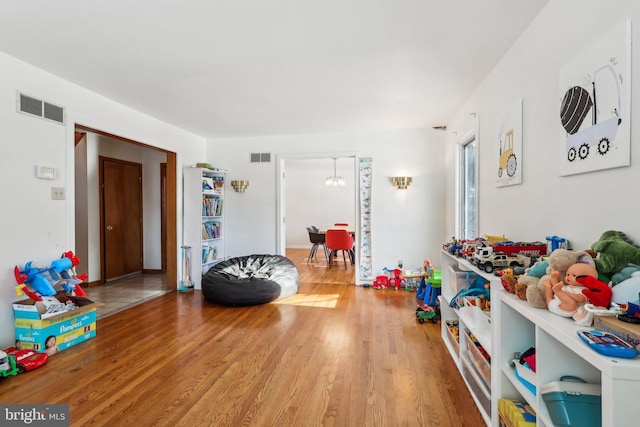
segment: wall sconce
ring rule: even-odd
[[[244,192],[247,188],[249,185],[249,181],[247,180],[235,180],[230,183],[233,188],[236,192]]]
[[[392,177],[392,181],[394,186],[398,189],[407,189],[412,182],[412,177]]]

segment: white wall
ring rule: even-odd
[[[285,159],[285,170],[286,176],[285,187],[286,244],[286,248],[310,248],[311,245],[306,227],[313,225],[322,229],[339,222],[345,222],[353,226],[356,224],[356,200],[354,176],[355,158],[336,158],[336,165],[337,175],[345,178],[345,187],[328,187],[324,184],[327,177],[333,175],[333,158],[315,159]],[[311,193],[315,197],[307,197]]]
[[[636,66],[640,53],[640,1],[626,0],[604,2],[596,0],[552,0],[469,99],[461,107],[449,123],[447,138],[447,235],[454,235],[454,157],[456,138],[468,129],[469,113],[479,114],[479,234],[503,234],[514,240],[543,240],[548,235],[557,235],[568,238],[574,249],[585,249],[598,239],[603,231],[611,229],[623,231],[640,244],[640,223],[637,219],[640,203],[635,194],[640,172],[640,147],[636,130],[640,128],[640,115],[626,111],[626,120],[631,120],[632,145],[631,152],[631,167],[627,167],[564,177],[559,176],[560,129],[559,114],[560,105],[559,68],[571,57],[627,18],[633,18],[632,110],[640,99],[640,68]],[[501,108],[523,98],[523,184],[496,189],[493,181],[497,164],[495,158],[495,136]]]
[[[5,184],[0,187],[0,198],[5,201],[2,220],[0,224],[0,256],[5,266],[1,277],[0,301],[0,346],[7,347],[13,343],[14,321],[11,304],[15,300],[13,266],[23,267],[27,261],[32,260],[35,266],[47,266],[63,252],[74,248],[75,235],[74,184],[74,125],[77,123],[177,153],[178,171],[178,218],[182,218],[182,167],[203,160],[205,151],[204,139],[126,107],[0,52],[0,67],[2,74],[0,81],[0,129],[3,139],[0,149],[0,173]],[[66,125],[61,125],[16,112],[16,91],[66,107]],[[52,181],[35,179],[35,165],[53,166],[58,170],[58,177]],[[66,201],[51,201],[51,186],[66,187]],[[178,236],[181,236],[181,221],[178,221]],[[176,261],[179,265],[180,254],[176,253]]]
[[[444,158],[443,133],[429,129],[419,129],[373,133],[282,136],[209,140],[208,161],[229,171],[227,180],[248,179],[252,184],[245,193],[226,192],[226,252],[228,256],[238,256],[253,253],[276,253],[276,163],[250,163],[250,152],[271,152],[272,156],[302,153],[331,157],[328,153],[343,152],[357,152],[358,157],[373,157],[372,210],[372,257],[374,272],[380,272],[383,267],[394,267],[398,259],[403,259],[405,268],[419,268],[426,256],[439,265],[441,244],[445,240],[443,204],[444,200]],[[396,190],[390,182],[390,176],[407,175],[415,177],[413,183],[406,191]],[[295,201],[303,205],[320,193],[313,191]]]

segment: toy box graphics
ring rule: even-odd
[[[15,339],[20,342],[20,347],[32,349],[36,351],[45,351],[47,338],[54,336],[56,337],[56,344],[60,351],[96,336],[96,313],[95,308],[87,312],[76,315],[68,315],[48,325],[49,320],[21,319],[16,319]]]
[[[618,320],[615,316],[594,316],[594,329],[610,333],[617,336],[623,340],[631,344],[637,348],[640,348],[640,324],[634,324]]]
[[[36,351],[45,351],[47,338],[55,336],[57,348],[61,351],[94,337],[96,333],[96,307],[103,304],[87,300],[80,303],[76,309],[44,318],[39,317],[43,314],[42,307],[32,300],[13,302],[15,321],[15,338],[22,349],[32,349]]]

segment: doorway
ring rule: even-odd
[[[161,278],[166,290],[176,290],[178,281],[177,262],[178,251],[177,240],[177,196],[176,153],[160,149],[125,138],[102,131],[76,124],[76,131],[85,135],[85,145],[78,144],[75,154],[76,174],[76,248],[84,248],[81,264],[89,275],[89,287],[100,285],[111,279],[112,275],[103,273],[105,254],[100,243],[101,235],[104,231],[100,225],[99,176],[99,155],[126,163],[141,163],[143,170],[143,183],[142,196],[144,208],[139,215],[142,220],[142,256],[136,256],[140,265],[135,267],[145,275],[150,274]],[[129,265],[125,270],[125,276],[131,269]]]
[[[141,273],[143,268],[143,232],[142,189],[142,164],[99,156],[100,174],[101,238],[101,256],[102,275],[104,282],[108,282]]]
[[[359,230],[359,204],[357,203],[359,191],[357,160],[356,153],[324,153],[319,155],[299,154],[279,155],[277,163],[278,174],[277,193],[278,197],[277,208],[277,249],[279,254],[286,255],[288,250],[299,250],[305,247],[308,254],[311,245],[306,227],[313,225],[321,229],[328,228],[339,222],[347,222],[355,231]],[[346,182],[345,187],[336,188],[325,186],[326,177],[334,174],[334,159],[337,159],[337,175],[342,176]],[[315,267],[327,269],[328,265],[321,260],[315,263]],[[358,240],[356,239],[356,253],[355,266],[359,263],[358,250]],[[357,280],[354,267],[353,277],[349,282],[354,284]]]

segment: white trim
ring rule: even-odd
[[[475,224],[476,232],[478,232],[479,218],[479,180],[478,168],[479,162],[479,120],[478,115],[474,112],[474,117],[471,124],[471,128],[460,137],[457,142],[456,158],[455,191],[455,236],[463,239],[463,232],[464,228],[462,211],[463,209],[463,201],[462,186],[464,170],[463,156],[465,146],[475,140],[475,156],[476,160],[475,177],[476,186],[475,209]]]

